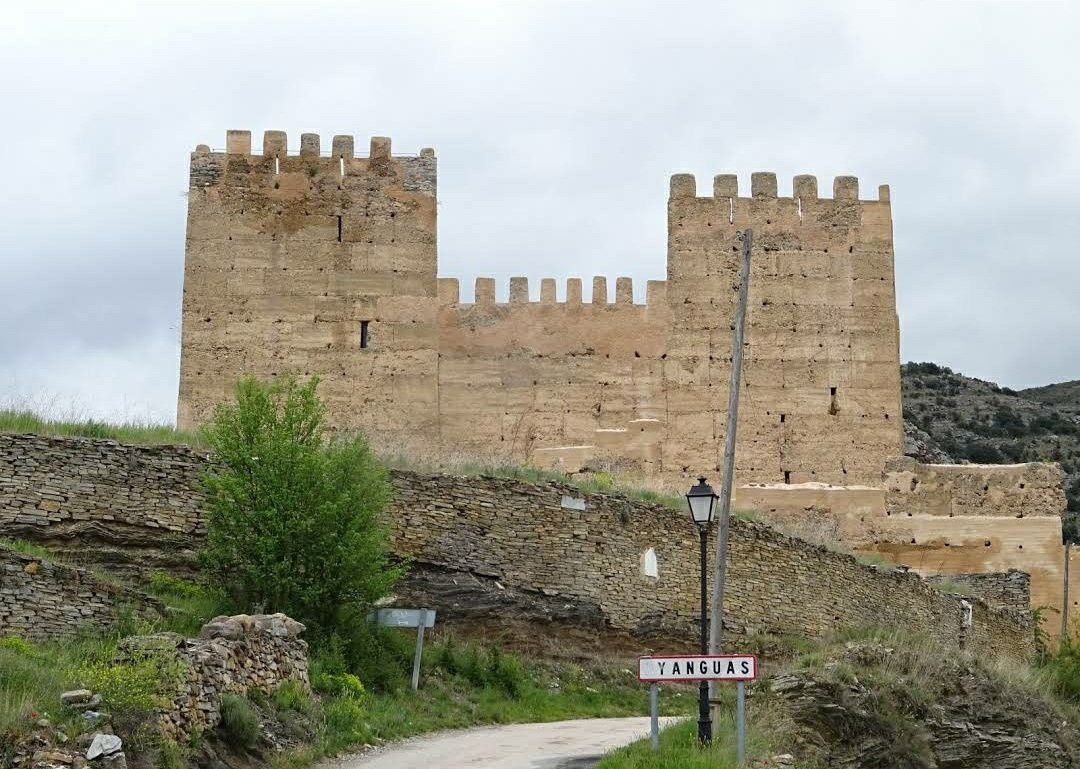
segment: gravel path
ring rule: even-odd
[[[324,762],[319,769],[590,769],[604,753],[648,735],[650,720],[646,717],[591,719],[546,723],[480,727],[465,730],[444,732],[412,739],[366,754]],[[674,719],[662,719],[662,726]]]

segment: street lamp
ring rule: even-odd
[[[713,517],[717,496],[711,486],[706,483],[706,478],[702,475],[686,495],[693,522],[698,526],[700,541],[700,648],[702,656],[708,653],[707,593],[707,549],[708,529]],[[699,705],[698,738],[702,745],[712,742],[712,723],[709,704],[708,683],[703,680],[699,684]]]

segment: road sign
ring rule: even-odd
[[[755,655],[685,655],[681,656],[652,656],[638,658],[638,677],[640,681],[650,683],[651,742],[653,751],[659,750],[659,682],[724,681],[733,681],[737,683],[736,713],[736,725],[738,765],[742,766],[745,762],[745,682],[757,679],[757,661]]]
[[[379,625],[400,628],[417,628],[417,635],[411,684],[414,691],[418,690],[419,678],[423,649],[424,629],[434,627],[436,611],[429,609],[409,609],[385,608],[373,613],[374,617]]]
[[[422,621],[425,628],[433,628],[435,619],[435,610],[419,609],[383,608],[377,610],[376,615],[377,623],[383,626],[403,628],[419,628]]]
[[[679,656],[652,656],[638,658],[638,679],[644,682],[721,680],[740,681],[754,680],[757,676],[757,661],[754,655],[683,655]]]

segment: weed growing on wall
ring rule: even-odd
[[[318,377],[302,384],[289,376],[268,384],[249,377],[237,383],[235,403],[220,405],[202,432],[217,462],[202,479],[208,496],[207,537],[198,558],[206,576],[242,606],[269,612],[282,611],[306,624],[315,643],[329,638],[349,615],[363,614],[366,606],[386,593],[401,574],[390,562],[388,534],[379,517],[391,498],[387,474],[358,433],[337,441],[328,439],[324,406],[316,394]]]

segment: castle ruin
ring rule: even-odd
[[[261,154],[252,154],[250,131],[229,131],[223,153],[201,144],[191,156],[178,423],[190,428],[208,416],[241,375],[317,374],[335,427],[363,429],[377,449],[442,462],[464,459],[576,469],[607,466],[675,488],[720,467],[728,397],[732,328],[738,280],[739,231],[753,227],[754,241],[737,456],[738,482],[879,484],[886,458],[903,452],[898,337],[889,188],[880,186],[876,200],[860,200],[857,178],[837,177],[830,197],[820,196],[814,176],[797,176],[791,197],[780,197],[775,174],[753,173],[749,196],[740,196],[735,175],[716,175],[710,195],[699,197],[695,177],[676,173],[669,182],[667,279],[648,281],[645,304],[636,304],[630,278],[618,277],[611,297],[606,277],[593,277],[587,302],[580,278],[567,279],[564,301],[557,301],[555,279],[543,279],[535,298],[526,278],[511,278],[508,303],[496,302],[494,280],[477,278],[473,303],[460,302],[458,280],[437,277],[437,159],[429,148],[414,156],[391,155],[390,139],[373,138],[366,158],[355,154],[352,136],[334,136],[329,154],[322,152],[319,135],[303,134],[298,154],[290,154],[284,132],[266,131]]]

